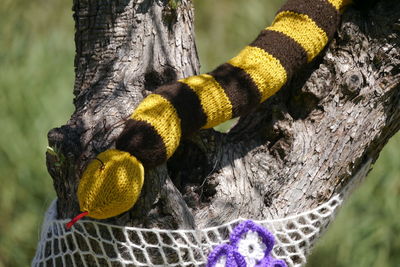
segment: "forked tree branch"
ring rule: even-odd
[[[192,228],[216,225],[241,217],[256,219],[281,217],[307,210],[325,201],[342,188],[365,162],[375,161],[384,145],[400,129],[400,3],[396,0],[380,1],[374,9],[364,13],[352,8],[346,12],[337,35],[326,50],[291,81],[288,85],[262,105],[257,111],[240,120],[228,134],[222,134],[209,129],[184,141],[168,164],[147,171],[141,198],[132,210],[108,221],[116,224],[166,228]],[[175,1],[145,0],[98,1],[94,0],[74,0],[74,15],[76,26],[76,44],[74,102],[76,110],[67,124],[49,132],[49,144],[56,153],[47,153],[47,167],[53,179],[58,198],[58,213],[61,218],[70,218],[79,212],[76,195],[79,178],[89,160],[113,145],[115,139],[122,129],[123,123],[141,99],[159,85],[198,73],[199,65],[194,41],[192,4],[190,0]]]

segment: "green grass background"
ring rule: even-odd
[[[44,155],[47,143],[46,136],[49,129],[61,125],[67,121],[73,109],[72,103],[74,42],[73,37],[72,1],[49,0],[2,0],[0,8],[0,147],[0,266],[27,266],[33,257],[38,239],[43,214],[50,202],[55,196],[51,179],[46,170]],[[400,263],[400,239],[396,236],[400,233],[399,216],[397,210],[400,205],[400,151],[400,136],[396,135],[385,148],[367,180],[346,205],[329,231],[321,241],[311,257],[309,266],[377,266],[381,267],[396,266]],[[281,0],[196,0],[197,32],[198,45],[203,71],[207,71],[233,56],[246,44],[253,39],[262,28],[270,23],[275,12],[281,4]]]

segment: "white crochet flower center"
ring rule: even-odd
[[[262,259],[264,257],[265,251],[267,247],[266,246],[262,241],[261,237],[256,232],[252,231],[248,231],[245,235],[245,237],[240,239],[238,243],[238,251],[245,259],[248,267],[254,267],[258,261]]]

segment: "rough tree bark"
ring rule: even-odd
[[[345,14],[338,34],[326,50],[291,81],[287,86],[261,106],[257,111],[240,120],[227,135],[212,130],[202,131],[197,135],[185,140],[169,163],[147,172],[141,198],[132,210],[108,221],[120,225],[167,228],[199,228],[223,223],[239,217],[258,219],[281,217],[310,209],[325,201],[341,189],[362,166],[375,161],[384,145],[400,129],[400,2],[396,0],[380,1],[373,10],[364,12],[351,8]],[[48,135],[49,144],[58,154],[47,154],[47,164],[58,198],[58,213],[61,218],[70,218],[80,212],[75,195],[79,179],[87,163],[98,153],[113,146],[113,142],[122,129],[123,123],[141,99],[161,84],[198,73],[199,66],[194,39],[192,2],[188,0],[74,0],[73,8],[76,27],[76,44],[74,102],[76,110],[66,125],[51,130]]]

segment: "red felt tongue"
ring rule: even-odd
[[[88,215],[88,211],[81,213],[75,217],[69,222],[66,224],[66,228],[69,229],[79,220],[85,216]]]

